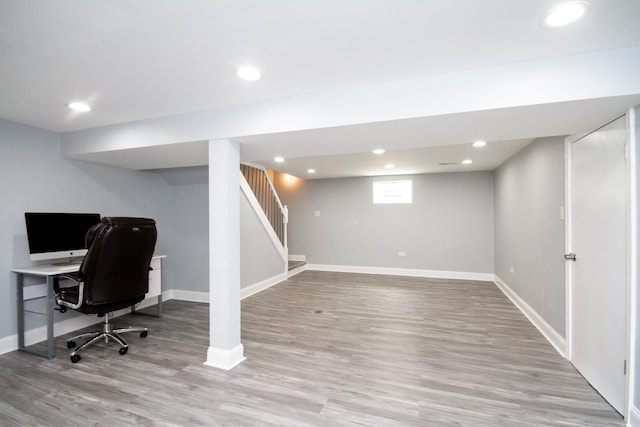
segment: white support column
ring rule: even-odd
[[[210,344],[207,354],[206,365],[228,370],[245,360],[243,353],[243,347],[240,341],[240,230],[239,193],[240,189],[239,176],[239,147],[237,143],[226,139],[222,140],[209,141],[209,275],[210,321]]]

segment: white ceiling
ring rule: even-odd
[[[221,109],[285,98],[515,63],[640,45],[640,0],[591,0],[591,10],[583,20],[567,28],[552,30],[541,27],[540,18],[559,1],[467,0],[268,0],[1,0],[0,5],[0,117],[57,132],[67,132],[215,108]],[[585,118],[549,126],[538,120],[523,120],[518,110],[518,132],[495,129],[482,135],[491,143],[484,151],[468,151],[476,122],[475,116],[458,115],[452,120],[389,121],[377,124],[236,138],[247,152],[256,151],[252,159],[303,177],[310,166],[318,170],[316,178],[367,174],[380,169],[380,159],[369,154],[371,142],[390,148],[384,161],[396,164],[394,170],[424,172],[494,168],[533,138],[585,131],[640,101],[640,97],[612,98],[604,102],[576,103],[535,110],[542,115],[568,114]],[[203,144],[196,142],[175,147],[145,148],[96,154],[92,161],[140,169],[203,163]],[[243,82],[234,75],[235,67],[251,62],[263,70],[263,78],[256,82]],[[94,108],[89,114],[70,113],[64,105],[73,100],[87,100]],[[475,156],[472,167],[442,168],[437,163],[462,160],[467,154]],[[278,151],[293,153],[282,166],[269,164]],[[310,158],[299,151],[311,145],[324,147]],[[496,119],[510,116],[502,112],[489,121],[495,128],[505,125]],[[182,156],[189,158],[188,163],[177,161]]]

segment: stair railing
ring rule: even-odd
[[[286,206],[283,206],[275,190],[275,188],[265,168],[243,163],[240,166],[241,171],[259,203],[273,229],[284,248],[287,249],[287,234],[288,210]]]

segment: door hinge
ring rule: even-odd
[[[627,373],[627,360],[624,360],[623,374],[626,375]]]
[[[624,156],[625,160],[628,160],[629,148],[629,144],[627,143],[625,143],[624,148]]]

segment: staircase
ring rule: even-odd
[[[287,232],[288,212],[286,206],[283,206],[279,199],[269,175],[265,169],[246,164],[241,164],[240,169],[246,181],[259,203],[270,224],[278,238],[283,248],[287,249]]]
[[[295,261],[289,260],[288,263],[288,270],[291,271],[303,266],[306,265],[306,261]]]
[[[241,164],[240,167],[244,179],[241,185],[245,194],[250,191],[251,197],[260,208],[254,207],[254,210],[261,210],[260,215],[263,216],[263,223],[268,232],[273,236],[274,245],[278,246],[283,260],[286,265],[286,277],[290,277],[305,270],[306,268],[306,257],[298,255],[288,255],[287,238],[288,210],[286,206],[283,206],[276,192],[269,174],[265,168],[247,164]]]

